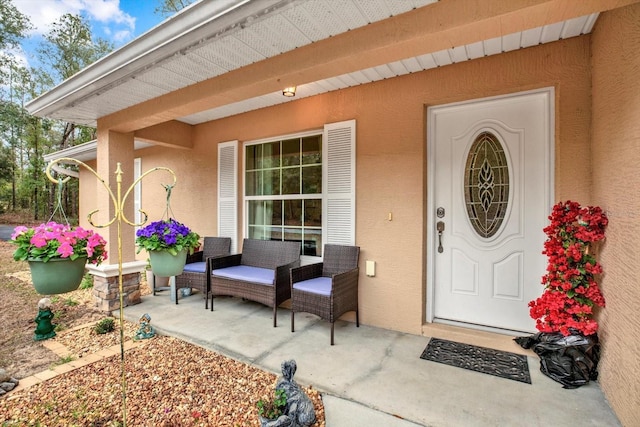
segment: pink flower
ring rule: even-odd
[[[18,226],[14,228],[14,232],[11,236],[11,239],[14,240],[19,236],[26,233],[28,230],[28,228],[24,226]]]
[[[34,235],[29,242],[37,248],[41,248],[47,245],[47,239],[42,235]]]
[[[62,258],[66,258],[70,256],[74,253],[73,247],[68,242],[64,242],[58,247],[57,252],[60,253]]]
[[[106,241],[98,234],[80,227],[73,228],[69,225],[52,222],[48,222],[32,228],[21,226],[15,228],[12,237],[12,242],[18,246],[14,254],[14,260],[21,261],[33,258],[47,261],[54,258],[87,257],[88,261],[98,265],[106,259]]]

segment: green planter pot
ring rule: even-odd
[[[81,257],[74,260],[67,258],[55,258],[45,262],[34,259],[29,259],[28,262],[31,270],[32,282],[36,291],[40,294],[45,295],[59,294],[73,291],[77,289],[82,281],[84,274],[87,257]]]
[[[181,274],[185,266],[187,254],[187,249],[179,252],[175,256],[166,251],[149,251],[150,265],[155,276],[165,277],[176,276]]]

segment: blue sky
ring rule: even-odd
[[[154,13],[154,9],[158,6],[160,0],[12,0],[13,4],[24,14],[28,16],[35,28],[30,34],[29,40],[23,42],[23,51],[17,55],[23,58],[24,62],[34,65],[35,59],[30,53],[39,43],[42,39],[42,35],[50,29],[50,25],[66,13],[79,14],[87,18],[90,23],[94,37],[100,37],[111,41],[117,48],[132,40],[158,24],[166,18]]]

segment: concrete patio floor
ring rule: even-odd
[[[215,298],[215,311],[205,310],[201,293],[181,298],[178,305],[170,300],[169,291],[161,291],[155,296],[144,296],[141,304],[124,308],[124,317],[135,323],[145,312],[151,316],[151,324],[158,333],[173,336],[279,375],[281,362],[290,359],[296,360],[298,367],[294,380],[303,385],[311,385],[322,393],[325,407],[327,427],[380,426],[390,427],[399,426],[621,426],[596,381],[576,389],[566,389],[539,371],[539,358],[531,351],[522,349],[508,336],[466,330],[442,325],[433,325],[425,329],[433,336],[520,353],[527,355],[532,385],[419,359],[430,338],[361,325],[358,329],[353,322],[336,321],[334,347],[329,344],[330,324],[306,313],[296,314],[296,332],[290,333],[290,311],[284,308],[278,309],[278,327],[272,328],[272,310],[259,304],[230,297]]]

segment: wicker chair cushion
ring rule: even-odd
[[[293,289],[320,295],[327,296],[331,295],[332,285],[332,279],[328,277],[319,277],[315,278],[298,282],[293,285]]]
[[[212,273],[212,275],[229,279],[250,282],[272,286],[274,281],[274,269],[261,268],[243,265],[233,266],[220,269],[215,269]]]
[[[185,272],[198,273],[205,273],[206,271],[206,262],[193,262],[195,263],[191,263],[185,264],[184,270]]]

